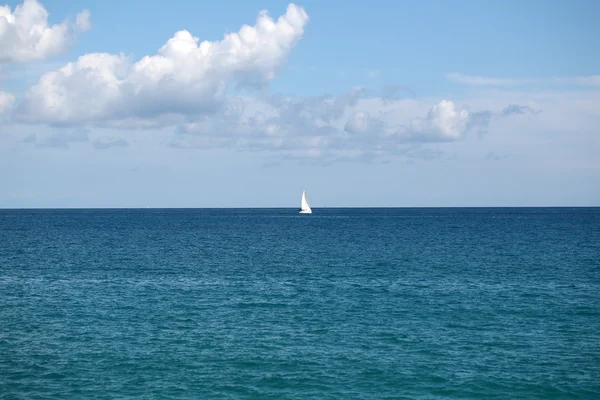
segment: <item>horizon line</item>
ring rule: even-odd
[[[0,207],[0,211],[15,210],[147,210],[204,210],[240,210],[253,209],[257,210],[264,209],[298,209],[298,207],[290,206],[273,206],[263,207],[251,206],[249,207]],[[600,208],[600,205],[530,205],[508,206],[503,206],[321,206],[319,207],[311,206],[312,210],[327,209],[461,209],[494,208],[498,209],[507,208]]]

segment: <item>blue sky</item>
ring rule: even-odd
[[[539,1],[299,2],[294,5],[280,1],[246,2],[145,2],[29,0],[8,2],[0,13],[0,207],[224,207],[297,206],[303,189],[307,190],[312,206],[507,206],[600,205],[600,52],[598,47],[600,3],[593,1]]]

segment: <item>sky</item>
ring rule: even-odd
[[[302,190],[306,190],[311,207],[600,206],[600,2],[594,0],[556,1],[335,1],[252,1],[190,2],[87,0],[67,2],[61,0],[0,1],[0,208],[159,207],[299,207]]]

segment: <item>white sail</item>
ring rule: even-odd
[[[301,207],[299,213],[304,214],[311,214],[312,212],[307,200],[306,193],[304,190],[302,194]]]

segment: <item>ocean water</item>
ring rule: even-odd
[[[300,216],[295,209],[0,210],[0,399],[523,399],[600,399],[600,208],[507,208],[503,209],[315,209],[313,214]]]

